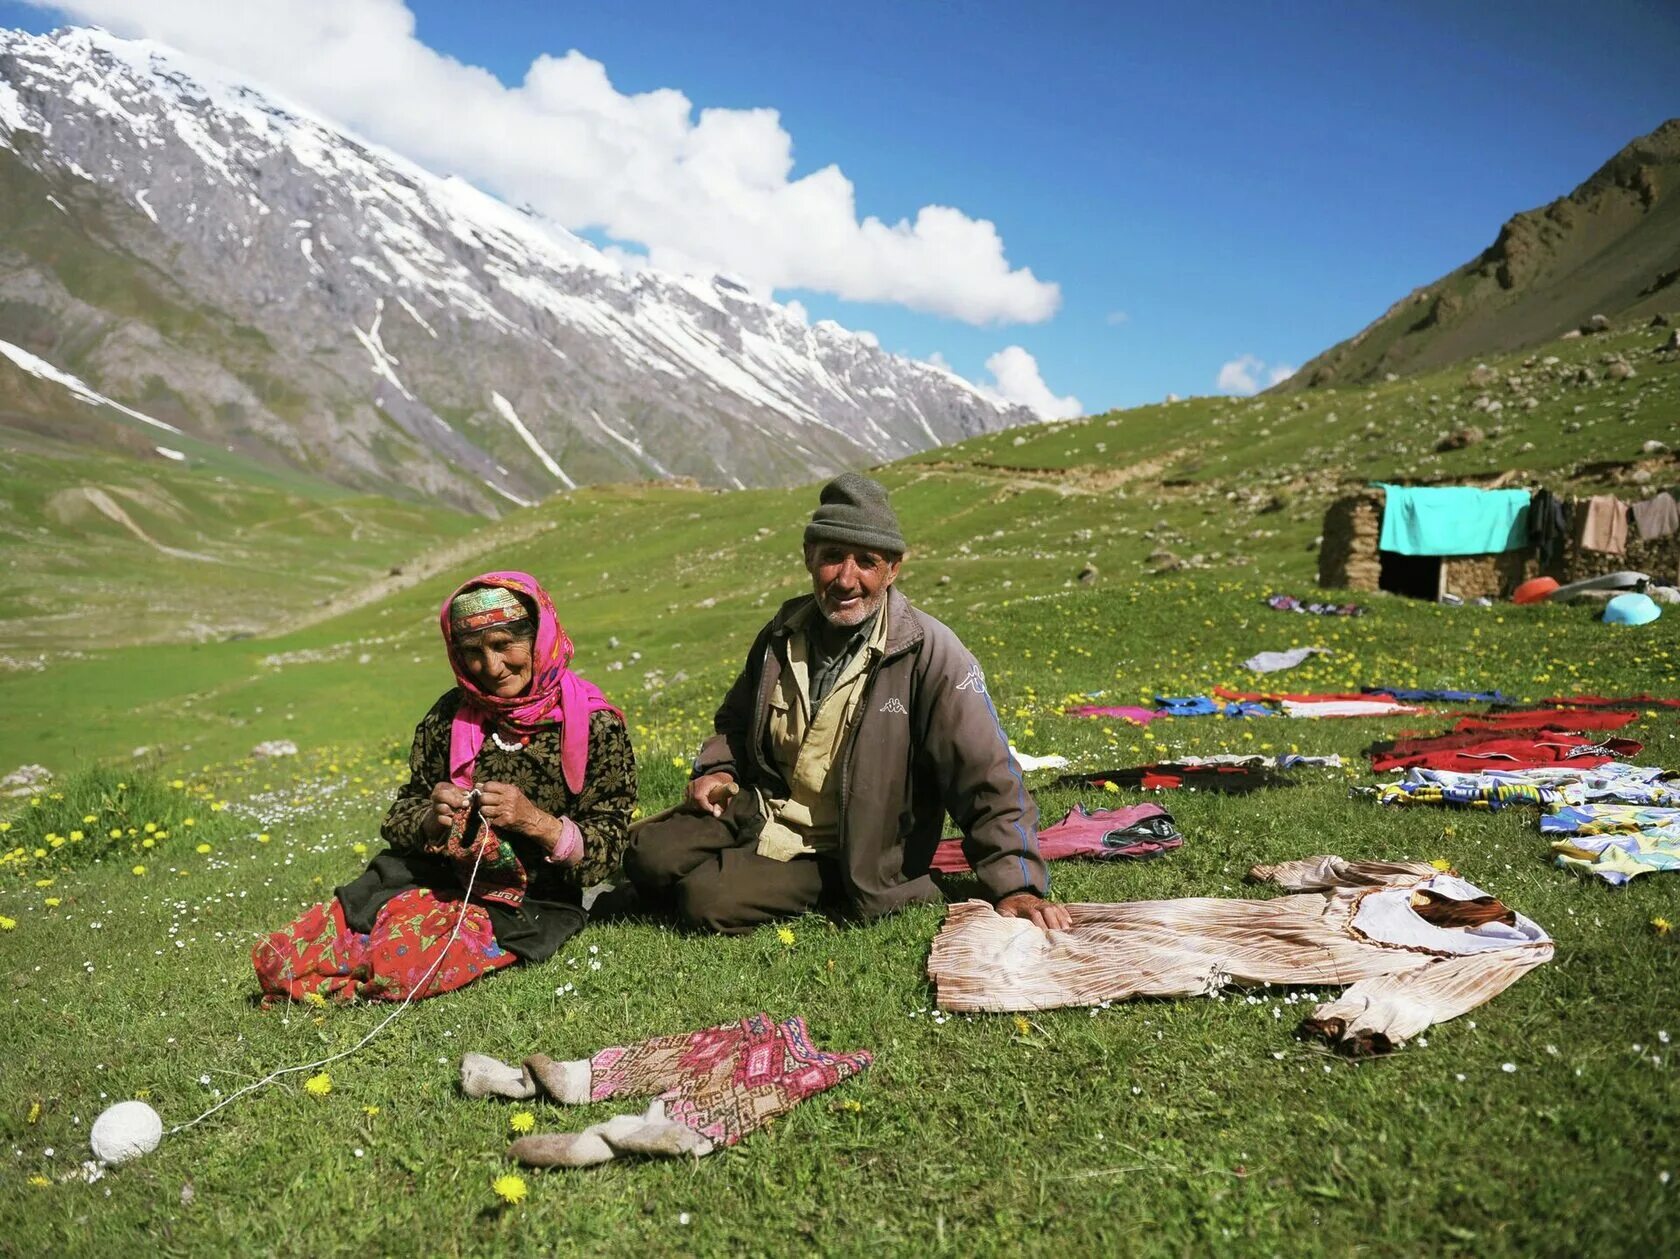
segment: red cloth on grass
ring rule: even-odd
[[[1543,730],[1565,731],[1612,730],[1620,729],[1637,719],[1637,713],[1598,709],[1551,709],[1483,715],[1464,714],[1454,727],[1454,731]]]
[[[1597,696],[1554,697],[1541,700],[1541,704],[1600,708],[1634,706],[1657,706],[1675,708],[1680,708],[1680,699],[1654,697],[1647,694],[1609,698]]]
[[[462,909],[459,899],[440,900],[431,889],[415,888],[400,893],[380,909],[370,934],[349,930],[338,898],[312,906],[289,926],[268,936],[251,954],[266,1008],[283,1001],[299,1001],[314,993],[344,1003],[354,999],[402,1001],[412,993],[419,999],[458,989],[491,972],[512,964],[519,959],[496,943],[488,912],[478,904],[468,904],[458,938],[449,940]],[[422,991],[417,987],[440,955],[443,959]]]
[[[1597,740],[1590,736],[1565,732],[1542,731],[1528,737],[1514,735],[1458,745],[1458,740],[1473,738],[1470,734],[1438,736],[1434,739],[1399,740],[1388,750],[1372,752],[1373,772],[1414,767],[1473,772],[1565,765],[1576,768],[1593,768],[1614,760],[1631,757],[1643,749],[1639,742],[1621,739]]]

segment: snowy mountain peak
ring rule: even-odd
[[[87,299],[64,274],[62,259],[18,233],[27,264],[0,277],[1,336],[119,400],[168,396],[172,422],[199,438],[301,466],[353,485],[431,495],[478,508],[532,500],[574,482],[681,475],[720,485],[795,481],[880,461],[1033,418],[1025,409],[1002,406],[946,369],[884,353],[872,337],[804,317],[725,276],[676,276],[624,261],[535,214],[509,206],[458,178],[440,177],[304,109],[164,46],[79,27],[40,37],[0,30],[0,180],[69,220],[101,265],[135,271],[174,315],[167,320]]]

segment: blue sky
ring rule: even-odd
[[[1296,365],[1363,326],[1404,293],[1465,261],[1491,241],[1505,217],[1565,193],[1629,140],[1680,111],[1680,5],[1655,0],[1552,3],[1031,4],[935,2],[825,6],[674,0],[629,4],[410,0],[418,42],[517,87],[536,56],[575,49],[601,65],[620,94],[676,88],[697,108],[774,108],[793,143],[794,179],[833,163],[852,181],[858,213],[893,222],[934,203],[995,224],[1009,266],[1060,286],[1060,306],[1039,321],[935,313],[941,299],[849,300],[814,284],[776,287],[818,316],[875,332],[886,347],[920,357],[940,354],[967,377],[986,379],[986,359],[1009,344],[1026,348],[1055,395],[1076,395],[1088,411],[1215,389],[1221,365],[1249,354],[1264,365]],[[167,38],[170,13],[186,23],[197,0],[77,1],[58,13],[0,0],[0,23],[37,29],[114,10],[147,33]],[[389,11],[398,0],[356,0]],[[788,274],[821,273],[797,260]]]

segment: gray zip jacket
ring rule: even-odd
[[[840,753],[839,860],[844,885],[857,912],[870,917],[941,897],[927,873],[948,812],[962,832],[965,855],[992,901],[1023,890],[1048,895],[1048,872],[1037,845],[1037,809],[1010,751],[977,661],[948,627],[910,604],[896,589],[889,589],[887,646],[868,674],[856,721]],[[743,786],[787,794],[767,745],[769,703],[787,661],[788,621],[814,598],[807,594],[786,603],[757,636],[744,667],[714,717],[715,732],[695,759],[694,777],[725,771]]]

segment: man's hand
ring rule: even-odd
[[[550,815],[530,802],[518,786],[506,783],[490,782],[480,786],[480,811],[483,818],[495,828],[533,837],[541,837],[551,819]]]
[[[687,785],[683,806],[688,811],[708,814],[720,818],[728,802],[739,790],[733,776],[726,772],[714,772],[691,780]]]
[[[435,837],[445,834],[452,828],[456,813],[467,806],[468,795],[453,784],[445,782],[436,785],[430,795],[430,807],[423,821],[429,832]]]
[[[997,902],[995,908],[1000,915],[1028,919],[1041,929],[1050,930],[1065,930],[1072,926],[1071,916],[1066,907],[1046,900],[1029,891],[1022,891],[1007,896]]]

